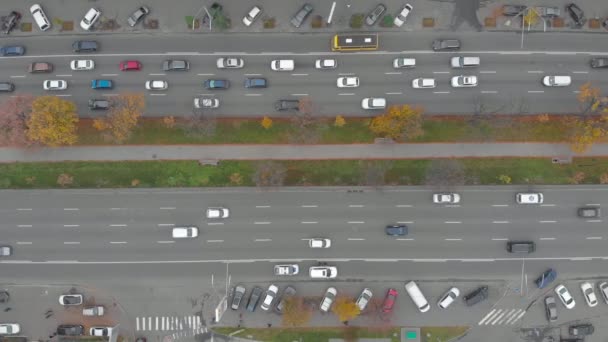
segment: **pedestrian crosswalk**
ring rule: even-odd
[[[160,331],[173,332],[172,337],[175,339],[181,337],[191,336],[207,332],[208,331],[207,327],[202,324],[200,316],[154,316],[136,317],[136,331]]]
[[[512,325],[518,322],[525,314],[527,310],[521,309],[492,309],[489,313],[484,316],[478,323],[478,325]]]

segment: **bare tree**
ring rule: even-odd
[[[290,143],[301,144],[305,143],[312,144],[318,142],[320,138],[320,126],[321,121],[312,114],[318,111],[311,98],[307,96],[300,99],[299,104],[299,109],[291,118],[292,129],[289,137]]]
[[[426,171],[425,184],[440,187],[447,187],[465,184],[466,179],[466,175],[464,167],[460,161],[455,159],[436,159],[431,162]]]
[[[257,186],[262,187],[279,186],[283,185],[287,173],[287,169],[282,163],[275,161],[264,161],[256,164],[256,170],[253,176],[253,180]]]
[[[186,118],[181,124],[180,122],[180,128],[187,134],[194,137],[210,137],[215,135],[217,126],[217,120],[215,116],[211,114],[204,113],[199,111],[194,111],[191,115]]]

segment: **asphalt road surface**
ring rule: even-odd
[[[520,113],[572,112],[577,110],[576,94],[581,84],[591,82],[600,89],[607,88],[603,70],[593,70],[588,66],[590,57],[608,54],[607,36],[599,35],[537,33],[524,36],[522,49],[522,36],[511,33],[458,33],[449,35],[433,33],[380,33],[380,51],[353,53],[329,53],[330,34],[300,35],[264,34],[154,36],[150,35],[49,37],[8,38],[4,44],[24,44],[28,51],[24,57],[0,57],[0,80],[16,83],[16,93],[0,96],[10,96],[19,93],[43,94],[42,82],[47,79],[62,79],[68,82],[68,90],[46,93],[65,97],[77,103],[82,116],[102,116],[104,111],[90,112],[85,105],[90,98],[110,97],[125,92],[145,92],[147,104],[146,116],[185,115],[193,112],[193,99],[197,96],[213,96],[220,100],[220,108],[209,113],[225,116],[289,115],[274,111],[274,102],[279,99],[293,99],[310,96],[317,112],[327,115],[373,115],[375,111],[364,111],[359,104],[364,97],[386,97],[389,104],[410,104],[423,106],[428,113]],[[464,47],[459,53],[434,53],[429,48],[433,38],[460,38]],[[77,39],[96,39],[100,44],[100,52],[92,54],[76,54],[71,51],[71,43]],[[449,62],[451,56],[481,56],[481,67],[466,69],[451,69]],[[161,65],[164,59],[186,59],[192,64],[189,72],[162,72]],[[215,59],[227,56],[242,57],[245,61],[244,69],[220,70],[215,67]],[[540,83],[546,75],[568,75],[572,77],[572,86],[549,89]],[[473,88],[451,88],[450,78],[459,75],[477,75],[480,86]],[[55,72],[48,74],[27,74],[26,67],[32,61],[46,61],[55,64]],[[294,58],[296,65],[295,71],[277,72],[269,70],[271,59]],[[417,68],[408,70],[392,69],[392,59],[401,56],[409,56],[417,58]],[[74,59],[93,59],[97,65],[94,71],[71,71],[68,64]],[[266,77],[270,86],[266,89],[244,89],[243,82],[246,77]],[[209,78],[230,80],[230,90],[205,90],[202,83]],[[435,78],[438,86],[433,89],[413,89],[410,82],[417,77]],[[337,58],[339,67],[331,71],[314,69],[314,61],[319,58]],[[336,88],[337,77],[355,75],[361,79],[358,88]],[[165,80],[170,84],[167,91],[146,92],[143,84],[148,80]],[[143,63],[143,71],[121,72],[117,66],[121,61],[135,59]],[[116,86],[110,90],[90,90],[90,82],[94,79],[112,79]]]

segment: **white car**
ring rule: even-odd
[[[436,84],[435,79],[429,78],[417,78],[412,81],[412,87],[416,89],[425,88],[435,88]]]
[[[83,316],[103,316],[105,312],[105,310],[104,306],[98,305],[94,306],[92,306],[83,308],[82,313]]]
[[[0,335],[14,335],[19,333],[20,331],[20,325],[15,323],[1,323],[0,326]]]
[[[41,31],[46,31],[52,27],[52,26],[41,6],[39,4],[35,4],[30,7],[30,11],[36,23]]]
[[[315,68],[318,69],[333,69],[337,68],[337,60],[335,59],[317,59],[315,63]]]
[[[262,14],[262,10],[259,6],[254,6],[242,20],[242,21],[245,26],[249,26]]]
[[[70,64],[71,69],[75,71],[92,70],[94,69],[95,65],[94,61],[92,60],[72,60]]]
[[[571,295],[566,287],[562,284],[559,284],[555,289],[556,294],[557,294],[561,301],[567,309],[573,309],[575,306],[575,301],[573,297]]]
[[[266,293],[266,295],[260,307],[261,307],[262,310],[267,311],[271,308],[272,303],[276,297],[278,292],[278,288],[276,285],[272,284],[273,285],[270,285]]]
[[[198,109],[205,108],[211,109],[214,108],[219,108],[220,103],[219,99],[215,98],[204,98],[200,97],[202,98],[195,98],[194,101],[194,107]]]
[[[462,75],[460,76],[456,76],[452,77],[451,82],[452,87],[475,87],[478,85],[478,81],[476,76],[466,76]]]
[[[145,84],[145,88],[148,90],[164,90],[168,89],[168,82],[161,80],[150,80],[152,81],[147,81]]]
[[[228,68],[229,69],[239,69],[244,67],[244,60],[240,58],[218,58],[216,63],[217,67],[217,68],[222,69]]]
[[[206,217],[210,219],[224,218],[228,218],[229,216],[229,210],[228,208],[220,207],[211,207],[207,209],[206,213]]]
[[[293,71],[295,68],[295,64],[294,60],[275,60],[271,61],[271,69],[275,71]]]
[[[81,305],[83,302],[83,298],[82,294],[69,294],[67,295],[63,295],[59,297],[59,302],[60,304],[65,306],[76,305]]]
[[[366,308],[373,295],[371,290],[369,288],[365,288],[357,299],[355,303],[361,312],[362,311]]]
[[[309,276],[314,279],[327,279],[336,278],[337,276],[337,268],[334,266],[314,266],[309,268]]]
[[[351,88],[358,87],[359,85],[359,78],[357,77],[352,76],[350,77],[341,77],[337,79],[337,87],[342,88]]]
[[[597,306],[598,302],[597,297],[594,291],[593,286],[590,282],[585,282],[580,285],[580,286],[584,296],[585,300],[587,303],[589,307],[593,307]]]
[[[543,85],[550,87],[552,87],[569,86],[571,83],[571,77],[569,76],[545,76],[542,81]]]
[[[433,196],[433,203],[438,204],[452,204],[459,203],[460,201],[460,195],[456,193],[434,193]]]
[[[406,4],[398,15],[395,17],[393,22],[395,26],[400,27],[405,23],[408,16],[411,12],[413,10],[413,6],[409,4]]]
[[[414,68],[416,65],[416,60],[415,58],[407,57],[398,57],[393,60],[393,66],[395,69],[410,68]]]
[[[54,91],[59,90],[63,90],[67,89],[67,81],[63,80],[45,80],[43,83],[43,89],[46,90]]]
[[[109,334],[109,327],[91,327],[89,332],[91,336],[108,336]]]
[[[299,272],[299,265],[295,264],[288,264],[284,265],[275,265],[274,268],[274,274],[278,276],[288,276],[297,275]]]
[[[451,289],[442,296],[438,302],[438,306],[443,309],[445,309],[453,303],[460,294],[459,288],[453,287]]]
[[[516,196],[516,202],[519,204],[542,204],[544,199],[544,197],[542,193],[517,193]]]
[[[84,17],[80,23],[80,26],[85,30],[89,30],[101,16],[101,11],[96,8],[93,7],[86,13]]]
[[[364,98],[361,103],[362,108],[364,109],[368,109],[372,110],[377,109],[382,109],[386,108],[386,99],[384,98]]]
[[[330,309],[337,295],[337,291],[335,287],[332,287],[328,288],[320,304],[320,310],[323,312],[328,312]]]
[[[330,248],[331,246],[331,240],[326,238],[313,238],[309,240],[309,247],[312,248]]]
[[[174,239],[191,238],[195,238],[197,237],[199,232],[197,227],[174,227],[172,230],[172,236]]]

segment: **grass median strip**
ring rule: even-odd
[[[324,185],[348,186],[363,185],[371,186],[392,185],[433,185],[440,184],[455,185],[532,184],[608,184],[608,158],[574,158],[571,164],[552,164],[550,158],[538,159],[516,159],[480,158],[474,159],[431,160],[372,160],[274,161],[222,161],[216,166],[203,166],[195,161],[99,162],[17,163],[0,165],[0,188],[99,188],[156,187],[209,187],[250,186],[301,186]]]

